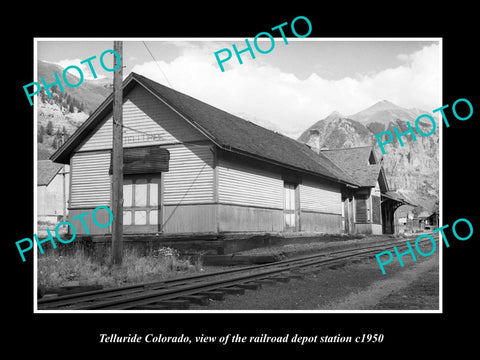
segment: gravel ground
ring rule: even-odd
[[[339,268],[325,268],[321,272],[307,274],[302,280],[292,280],[288,283],[277,283],[273,285],[265,285],[260,289],[253,291],[247,290],[244,295],[228,295],[224,301],[212,301],[208,307],[196,306],[191,306],[190,310],[439,310],[439,258],[437,252],[428,257],[418,257],[416,262],[405,256],[403,269],[396,261],[385,266],[386,275],[382,275],[375,257],[351,262]]]
[[[390,235],[372,235],[368,236],[360,235],[354,238],[347,238],[338,240],[335,238],[329,241],[327,237],[317,239],[312,236],[311,241],[288,244],[257,248],[239,252],[236,252],[235,255],[272,255],[281,254],[287,256],[291,256],[317,252],[340,250],[349,247],[358,247],[370,244],[381,243],[387,241],[398,240],[400,241],[406,238],[401,236],[394,237]]]

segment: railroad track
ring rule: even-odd
[[[405,241],[416,238],[415,237],[367,246],[346,249],[324,253],[318,253],[260,265],[254,265],[197,275],[181,277],[161,281],[86,292],[49,298],[38,299],[38,310],[126,310],[130,309],[145,310],[187,309],[191,303],[207,306],[210,300],[222,300],[228,294],[242,294],[248,289],[255,290],[265,284],[279,282],[286,282],[293,278],[302,278],[307,272],[315,272],[326,266],[332,267],[358,258],[371,257],[384,250],[391,250],[394,245],[400,249],[405,247]]]

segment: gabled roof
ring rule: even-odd
[[[321,150],[322,153],[345,171],[352,177],[362,186],[369,187],[375,187],[377,180],[379,180],[379,176],[383,177],[382,181],[383,183],[384,191],[388,191],[388,186],[382,165],[377,162],[372,146],[365,146],[361,147],[347,148],[327,150]],[[369,163],[373,161],[373,165]]]
[[[63,164],[55,163],[50,160],[39,160],[37,163],[37,186],[46,186],[50,183],[60,170],[63,166]]]
[[[301,171],[342,183],[357,186],[359,185],[343,170],[323,154],[317,154],[307,146],[295,140],[257,125],[184,94],[162,85],[136,73],[132,73],[124,80],[123,87],[124,96],[136,85],[142,86],[160,100],[168,105],[188,122],[218,146],[224,150],[249,156],[292,169]],[[82,140],[86,138],[112,109],[113,96],[111,94],[99,107],[65,143],[50,157],[54,161],[67,163],[72,153]]]

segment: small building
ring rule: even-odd
[[[425,229],[428,230],[432,230],[438,228],[439,224],[439,217],[438,212],[434,211],[434,212],[429,215],[429,216],[425,218]]]
[[[378,160],[372,146],[357,147],[338,149],[325,149],[320,151],[335,163],[343,168],[359,185],[357,188],[345,187],[342,193],[342,208],[344,232],[349,233],[378,234],[390,234],[394,232],[393,219],[393,215],[396,208],[406,202],[406,199],[401,199],[399,195],[389,189],[388,183],[383,166]]]
[[[68,191],[69,181],[68,165],[55,163],[50,160],[38,160],[37,165],[37,221],[48,223],[56,223],[66,218],[67,212]]]
[[[313,232],[339,234],[355,228],[345,225],[345,205],[345,199],[356,199],[355,231],[376,233],[381,231],[380,192],[388,190],[380,165],[372,165],[372,173],[368,170],[368,176],[379,180],[366,183],[322,152],[318,154],[304,144],[228,113],[135,73],[131,73],[123,82],[123,143],[124,149],[123,210],[124,234],[153,234],[157,236],[245,233]],[[50,157],[54,162],[71,165],[69,218],[74,224],[78,234],[85,233],[81,220],[74,218],[101,205],[111,206],[112,95],[110,95],[68,140]],[[96,227],[89,217],[83,217],[91,235],[110,233],[111,229]],[[96,219],[101,223],[108,223],[107,213],[98,211]]]

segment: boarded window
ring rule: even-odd
[[[381,224],[381,202],[380,197],[372,195],[372,205],[373,223],[376,224]]]
[[[170,154],[168,150],[157,146],[148,146],[146,147],[124,148],[123,151],[123,174],[142,174],[149,173],[168,172],[169,166]],[[112,160],[110,166],[109,173],[112,174]]]
[[[355,214],[356,222],[359,223],[367,223],[367,198],[363,197],[356,197],[355,200]]]

